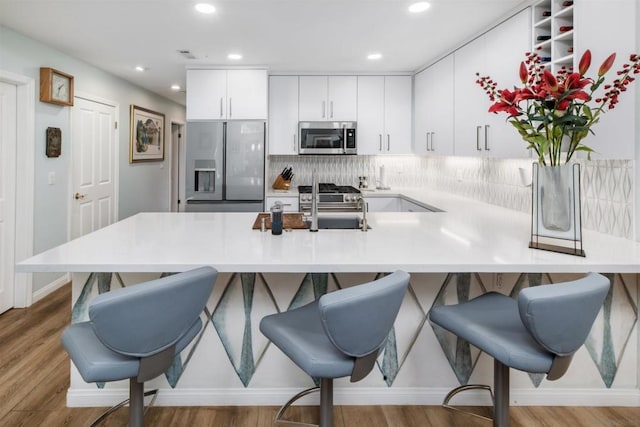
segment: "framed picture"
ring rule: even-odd
[[[133,105],[131,105],[130,114],[130,163],[150,161],[163,161],[165,149],[164,134],[164,127],[165,115],[157,112]]]
[[[61,153],[61,128],[48,127],[46,130],[46,156],[50,158],[53,157],[59,157]]]

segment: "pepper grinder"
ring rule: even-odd
[[[273,235],[282,235],[283,219],[283,206],[280,201],[276,201],[272,207],[270,208],[271,212],[271,231]]]

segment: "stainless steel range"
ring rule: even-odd
[[[348,212],[359,211],[362,209],[360,203],[362,196],[360,190],[351,186],[340,186],[330,183],[319,183],[318,200],[318,211],[333,212]],[[299,196],[299,208],[301,212],[307,212],[311,211],[312,197],[312,186],[298,186]]]

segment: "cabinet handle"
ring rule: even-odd
[[[330,101],[330,118],[333,118],[333,101]]]
[[[481,136],[480,137],[482,126],[477,126],[476,129],[476,145],[477,151],[481,151],[482,149],[480,144],[480,140]]]
[[[428,132],[426,132],[426,151],[430,151],[429,141],[430,135],[430,133]]]
[[[387,134],[387,151],[390,151],[390,134]]]
[[[221,97],[220,100],[220,117],[223,117],[223,97]]]
[[[232,117],[232,99],[230,96],[229,101],[229,117]]]
[[[490,125],[486,124],[488,125],[485,125],[485,136],[484,134],[485,139],[484,143],[484,147],[486,151],[490,151],[489,142],[489,135]]]
[[[296,134],[293,134],[293,153],[296,153]]]
[[[379,134],[379,151],[382,152],[382,134]]]
[[[434,142],[434,138],[435,132],[431,132],[431,136],[430,140],[431,144],[431,151],[435,151]]]
[[[324,102],[323,100],[321,105],[322,111],[322,118],[325,118],[326,116],[325,108],[326,106],[325,100]]]

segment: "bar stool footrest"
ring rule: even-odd
[[[447,409],[469,415],[489,421],[493,421],[493,418],[486,417],[482,415],[474,413],[473,412],[460,409],[449,404],[450,400],[459,393],[470,390],[484,390],[488,391],[491,397],[492,405],[492,410],[495,405],[495,399],[492,391],[490,386],[483,384],[471,384],[467,385],[463,385],[453,389],[446,395],[441,406]]]
[[[295,395],[284,404],[279,410],[276,415],[274,420],[276,426],[283,426],[318,427],[318,424],[312,424],[300,422],[286,420],[282,419],[285,413],[289,408],[294,403],[301,398],[312,393],[319,391],[321,387],[311,387],[313,388],[306,389],[300,392]]]
[[[98,425],[108,416],[113,413],[120,408],[128,404],[131,399],[128,398],[109,408],[91,423],[89,427],[94,427]],[[148,410],[154,403],[157,397],[158,389],[155,389],[144,392],[144,397],[153,395],[153,396],[149,404],[145,407],[144,411],[145,415]]]

